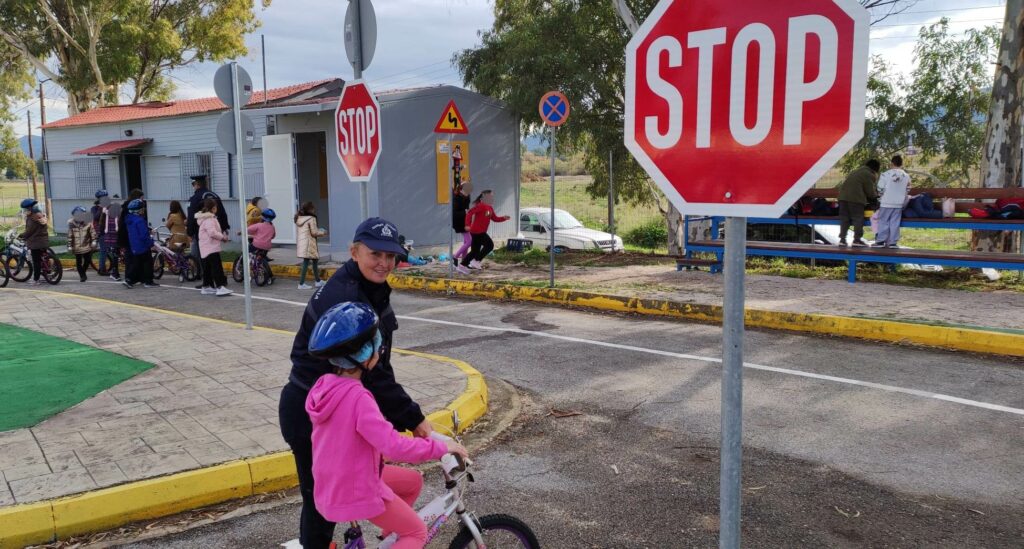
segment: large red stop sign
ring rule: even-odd
[[[342,91],[339,103],[335,112],[337,153],[348,176],[351,181],[368,181],[372,175],[381,152],[380,107],[375,97],[362,81],[352,81],[346,83]]]
[[[866,10],[854,0],[779,0],[770,2],[747,0],[661,0],[627,46],[625,145],[681,212],[694,214],[778,217],[863,136],[869,22]]]

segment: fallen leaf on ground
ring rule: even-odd
[[[555,408],[551,408],[549,412],[548,416],[552,416],[556,418],[563,418],[583,415],[583,413],[578,411],[572,410],[567,411]]]
[[[974,513],[981,515],[987,515],[983,512],[975,509],[971,509],[969,508],[968,510]]]

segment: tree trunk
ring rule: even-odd
[[[1008,0],[990,105],[982,170],[982,186],[987,188],[1020,187],[1022,174],[1022,137],[1024,130],[1024,41],[1024,0]],[[971,249],[977,251],[1014,252],[1017,234],[1009,231],[973,231]]]
[[[684,233],[685,226],[683,218],[681,214],[669,200],[668,212],[665,214],[668,227],[668,254],[671,256],[682,256],[685,252],[685,231]]]

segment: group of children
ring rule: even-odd
[[[494,199],[493,190],[484,190],[470,203],[471,188],[470,182],[458,184],[453,194],[453,230],[463,236],[463,244],[453,255],[453,260],[457,266],[456,270],[461,274],[467,275],[471,273],[471,269],[477,270],[482,268],[482,260],[494,250],[494,243],[487,231],[491,222],[506,222],[510,217],[497,215],[493,207]]]

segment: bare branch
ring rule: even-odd
[[[60,35],[64,37],[68,44],[74,47],[82,53],[85,54],[86,50],[73,38],[59,21],[45,0],[39,0],[38,4],[41,11],[50,23],[52,29],[58,31]]]
[[[55,82],[59,81],[59,76],[48,67],[42,60],[31,54],[24,43],[6,29],[0,27],[0,35],[10,46],[18,51],[24,59],[28,61],[36,69]]]

